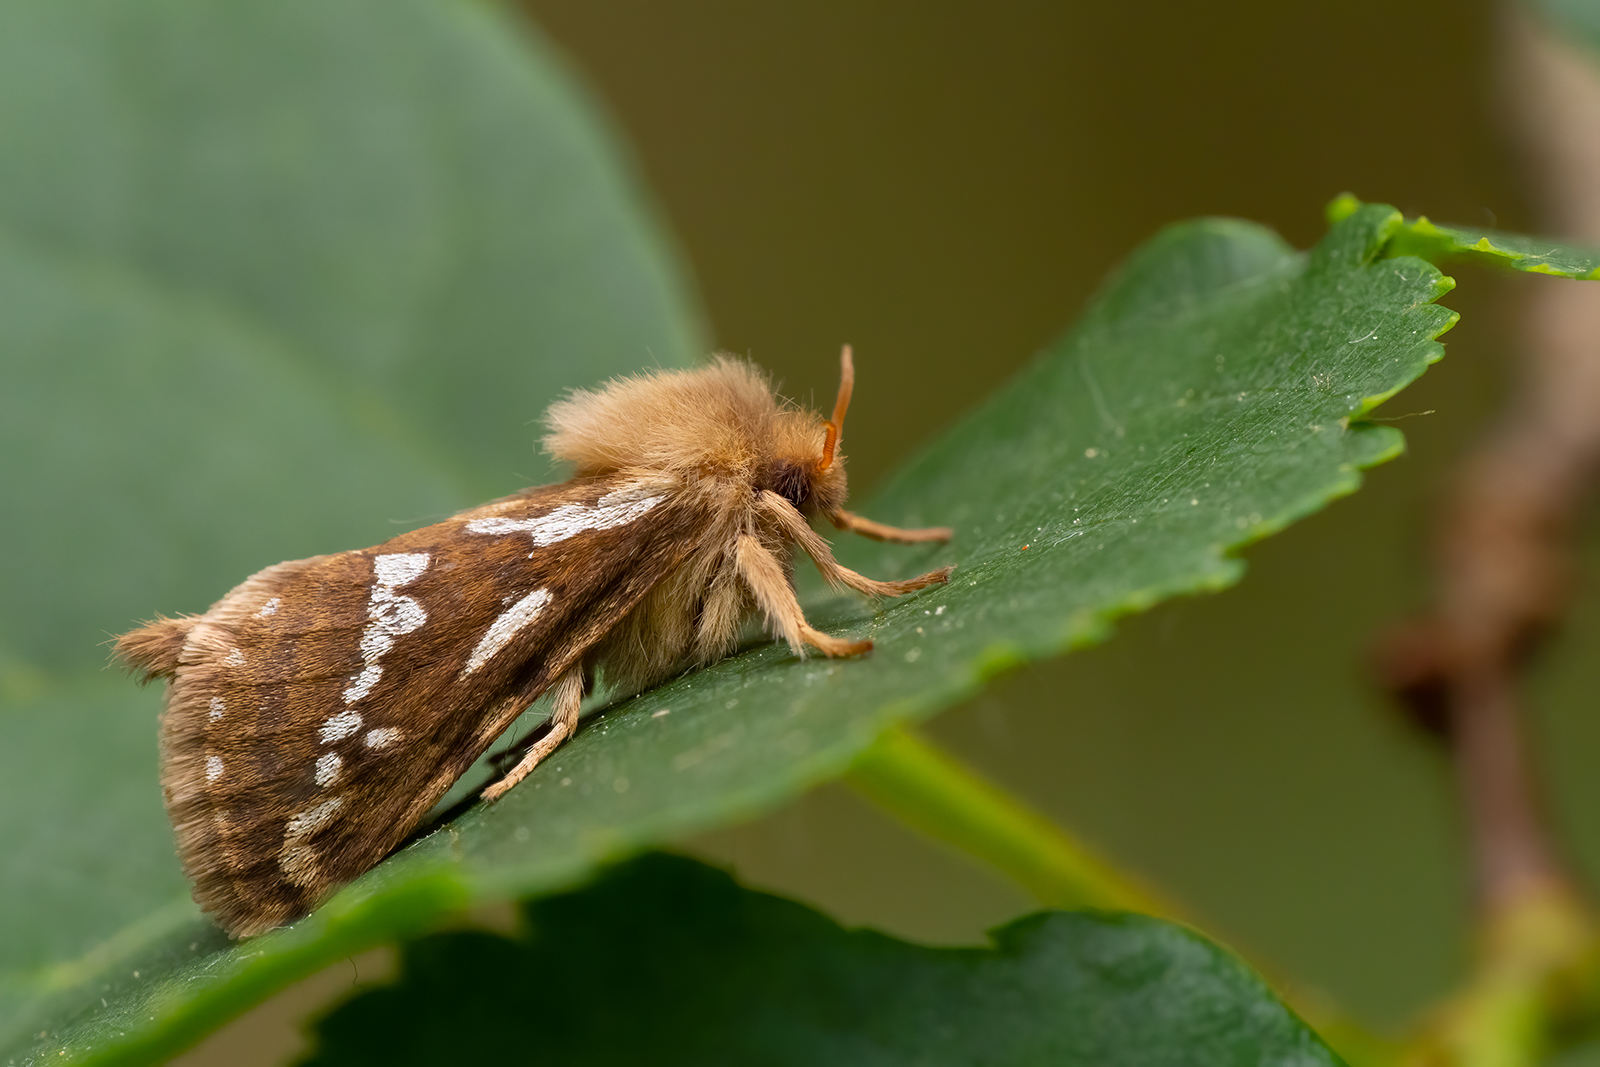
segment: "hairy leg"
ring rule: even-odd
[[[537,765],[571,735],[577,726],[584,689],[583,670],[581,664],[574,664],[552,685],[553,709],[549,722],[550,728],[547,734],[538,740],[505,776],[485,789],[480,796],[487,801],[496,800],[527,776]]]
[[[736,560],[740,573],[767,617],[769,625],[803,657],[805,644],[813,645],[829,657],[861,654],[873,648],[871,640],[855,642],[833,637],[809,626],[781,565],[776,557],[752,535],[742,534],[737,541]]]
[[[770,491],[763,491],[757,502],[760,511],[775,523],[785,538],[798,544],[812,559],[826,580],[836,587],[846,587],[872,597],[900,596],[936,584],[944,583],[953,568],[948,566],[910,579],[894,581],[881,581],[869,578],[839,564],[834,558],[826,541],[812,530],[802,514],[781,496]]]
[[[842,509],[835,509],[827,513],[828,519],[839,529],[856,533],[875,540],[907,544],[930,542],[948,542],[953,535],[949,527],[905,529],[882,524]]]

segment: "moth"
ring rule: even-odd
[[[600,678],[616,695],[630,694],[733,652],[746,620],[757,616],[798,655],[856,656],[873,644],[834,637],[810,627],[796,598],[792,577],[796,548],[810,558],[830,583],[873,597],[900,596],[947,580],[950,566],[900,581],[875,581],[838,564],[811,519],[883,541],[946,542],[949,529],[896,529],[845,511],[846,479],[840,441],[854,378],[850,347],[841,353],[841,382],[831,419],[780,401],[763,372],[726,354],[695,370],[650,372],[573,393],[548,409],[545,450],[574,467],[571,481],[523,490],[373,547],[276,564],[246,579],[203,614],[157,619],[116,639],[115,652],[131,669],[169,682],[160,725],[161,784],[195,901],[233,936],[251,936],[298,918],[392,850],[507,727],[541,694],[553,694],[548,722],[518,763],[480,794],[488,802],[503,796],[575,731],[582,699]]]

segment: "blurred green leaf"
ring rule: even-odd
[[[649,364],[684,365],[704,350],[700,318],[676,261],[609,133],[539,35],[493,6],[457,0],[147,0],[2,0],[0,23],[0,494],[8,508],[0,565],[0,871],[0,1049],[52,1039],[59,1023],[90,1005],[137,1000],[153,967],[226,946],[187,900],[156,780],[155,715],[160,696],[106,670],[106,638],[157,612],[200,611],[248,573],[279,560],[367,544],[545,476],[531,424],[560,390]]]
[[[1563,40],[1572,41],[1587,47],[1592,52],[1600,49],[1600,3],[1595,0],[1527,0],[1527,5],[1533,12],[1554,23],[1558,34]]]
[[[38,521],[8,524],[0,590],[0,658],[58,673],[103,665],[102,639],[157,609],[199,611],[246,574],[278,560],[376,542],[410,526],[542,479],[531,424],[558,391],[655,362],[678,365],[700,354],[698,316],[608,137],[534,32],[468,0],[257,0],[219,5],[193,0],[6,0],[0,7],[0,406],[0,491],[12,511]]]
[[[741,888],[727,875],[684,858],[654,853],[615,869],[583,891],[524,904],[524,933],[514,939],[476,931],[438,934],[405,944],[397,982],[356,996],[317,1023],[311,1066],[540,1062],[597,1064],[688,1064],[857,1065],[931,1063],[1221,1067],[1235,1064],[1334,1065],[1340,1060],[1238,959],[1183,927],[1132,914],[1045,912],[993,931],[994,948],[926,948],[867,930],[848,930],[795,902]]]
[[[1174,595],[1219,589],[1238,579],[1244,566],[1229,553],[1357,488],[1360,469],[1399,454],[1399,432],[1359,421],[1372,405],[1413,379],[1442,352],[1435,340],[1454,314],[1431,304],[1451,283],[1421,260],[1378,258],[1403,221],[1392,209],[1369,205],[1344,218],[1314,251],[1298,255],[1265,229],[1233,221],[1204,221],[1175,226],[1131,257],[1076,328],[1009,386],[962,421],[894,479],[867,513],[893,523],[951,522],[957,539],[945,549],[840,542],[850,559],[876,577],[909,573],[947,560],[959,564],[952,584],[873,609],[850,599],[819,600],[811,609],[814,622],[879,643],[872,657],[852,662],[800,661],[766,644],[608,710],[496,806],[473,810],[379,866],[297,925],[230,948],[198,926],[134,945],[119,958],[123,995],[101,1001],[96,976],[60,990],[34,1017],[58,1019],[34,1048],[99,1062],[135,1062],[164,1056],[289,980],[370,944],[414,930],[471,901],[545,893],[580,883],[603,861],[672,837],[746,817],[843,771],[888,725],[947,707],[1008,666],[1105,638],[1111,619]]]

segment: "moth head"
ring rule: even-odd
[[[853,388],[854,377],[851,345],[844,345],[841,354],[841,379],[832,417],[817,424],[815,415],[808,412],[787,412],[791,418],[785,432],[779,434],[764,486],[784,497],[804,514],[812,517],[839,509],[848,495],[844,456],[840,448],[843,424]]]

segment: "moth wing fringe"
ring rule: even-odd
[[[292,574],[313,568],[333,557],[317,556],[272,565],[248,577],[202,615],[159,621],[120,637],[117,648],[167,624],[181,624],[181,635],[168,655],[170,666],[163,672],[170,680],[160,724],[161,783],[168,817],[173,826],[179,859],[193,886],[193,899],[233,938],[253,936],[297,918],[316,904],[316,897],[277,876],[277,855],[269,852],[254,864],[242,864],[245,853],[227,840],[228,812],[220,810],[207,776],[207,729],[225,658],[244,646],[236,627],[258,609],[263,598],[278,591]],[[251,886],[283,890],[265,897],[247,892]]]
[[[160,616],[138,628],[116,637],[112,655],[139,676],[142,685],[157,677],[170,678],[175,674],[183,648],[192,629],[201,617],[194,615],[183,615],[175,617]]]

